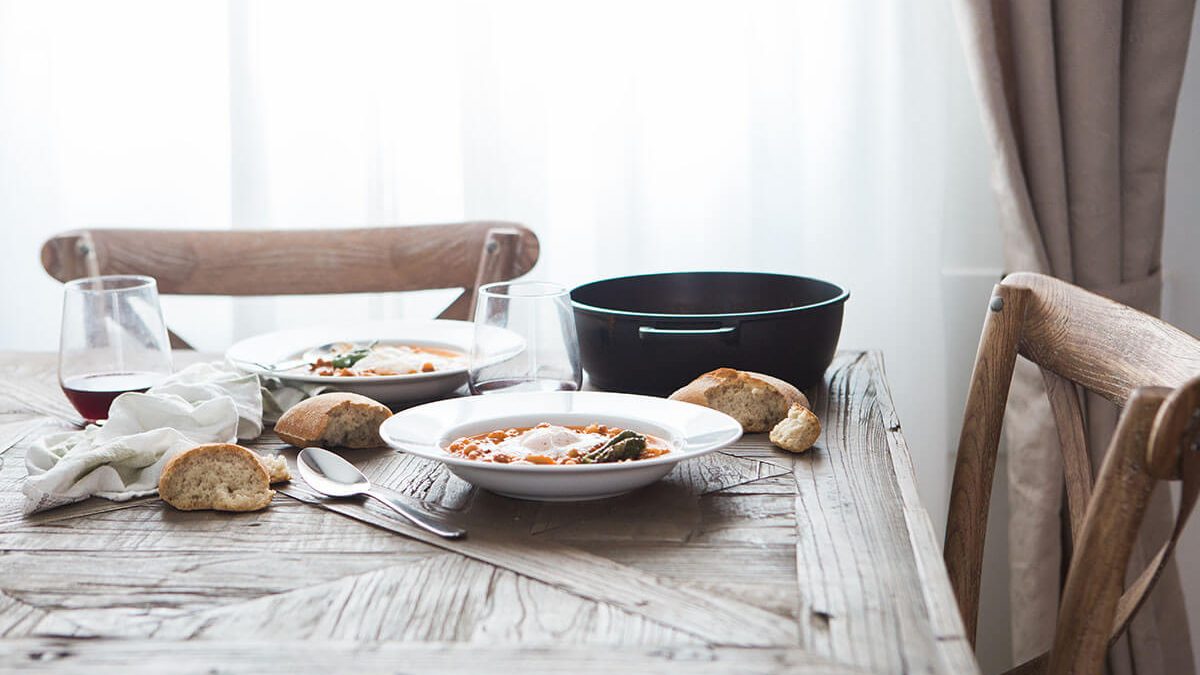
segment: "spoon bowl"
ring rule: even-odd
[[[299,472],[306,483],[316,491],[330,497],[366,496],[380,502],[419,527],[445,538],[457,539],[465,536],[466,530],[446,523],[408,504],[373,491],[371,483],[361,471],[351,463],[337,454],[319,447],[306,447],[298,455]]]
[[[310,447],[302,450],[298,457],[298,463],[301,475],[308,484],[319,492],[328,496],[343,497],[362,495],[371,490],[371,484],[364,474],[348,461],[333,452],[315,447]]]

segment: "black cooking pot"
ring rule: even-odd
[[[767,273],[697,272],[640,275],[599,281],[576,287],[571,293],[583,364],[592,385],[602,389],[659,395],[666,395],[703,373],[722,366],[771,374],[804,389],[820,381],[836,351],[848,291],[832,283],[812,278]]]

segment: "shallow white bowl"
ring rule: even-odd
[[[647,396],[599,392],[532,392],[463,397],[422,405],[395,414],[380,427],[381,436],[390,446],[414,455],[444,463],[451,472],[467,482],[505,496],[542,501],[578,501],[617,496],[661,479],[679,462],[718,450],[738,440],[743,432],[737,421],[725,414],[697,405]],[[503,428],[531,426],[541,422],[578,425],[601,423],[659,436],[671,444],[671,452],[655,458],[608,464],[558,466],[479,462],[448,453],[445,449],[454,439]]]
[[[234,344],[226,353],[226,360],[240,369],[290,382],[325,385],[334,390],[358,393],[387,404],[429,400],[450,394],[467,382],[468,370],[465,358],[462,366],[433,372],[403,375],[342,377],[316,375],[301,371],[279,372],[261,367],[290,359],[309,349],[332,342],[345,341],[361,344],[375,341],[451,349],[470,356],[476,326],[471,322],[448,320],[391,320],[353,323],[328,323],[299,329],[281,330],[252,337]],[[489,340],[488,352],[497,355],[497,359],[510,358],[524,350],[524,340],[517,334],[497,327],[480,326],[480,339]]]

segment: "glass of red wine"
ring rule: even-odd
[[[116,397],[125,392],[144,392],[170,374],[172,367],[170,346],[159,303],[156,281],[152,277],[133,275],[113,275],[78,279],[65,284],[59,356],[59,378],[64,394],[89,423],[107,419],[110,406]]]
[[[469,374],[469,386],[473,394],[501,392],[579,390],[582,384],[582,373],[576,329],[568,291],[557,284],[535,281],[489,283],[479,288],[475,312],[475,332]],[[512,341],[492,339],[498,329],[509,331],[524,339],[524,348],[514,355],[511,348]]]

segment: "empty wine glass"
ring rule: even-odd
[[[113,275],[78,279],[65,284],[59,356],[59,382],[67,397],[87,421],[107,420],[110,405],[117,396],[128,391],[145,391],[166,377],[172,370],[170,345],[160,309],[156,282],[152,277],[133,275]]]
[[[540,391],[577,390],[583,385],[577,335],[568,291],[560,285],[544,282],[524,281],[491,283],[480,287],[475,312],[475,332],[469,376],[470,390],[476,394],[504,391]],[[499,330],[510,337],[515,333],[523,342],[523,348],[514,354],[511,348],[512,340],[498,339]]]

